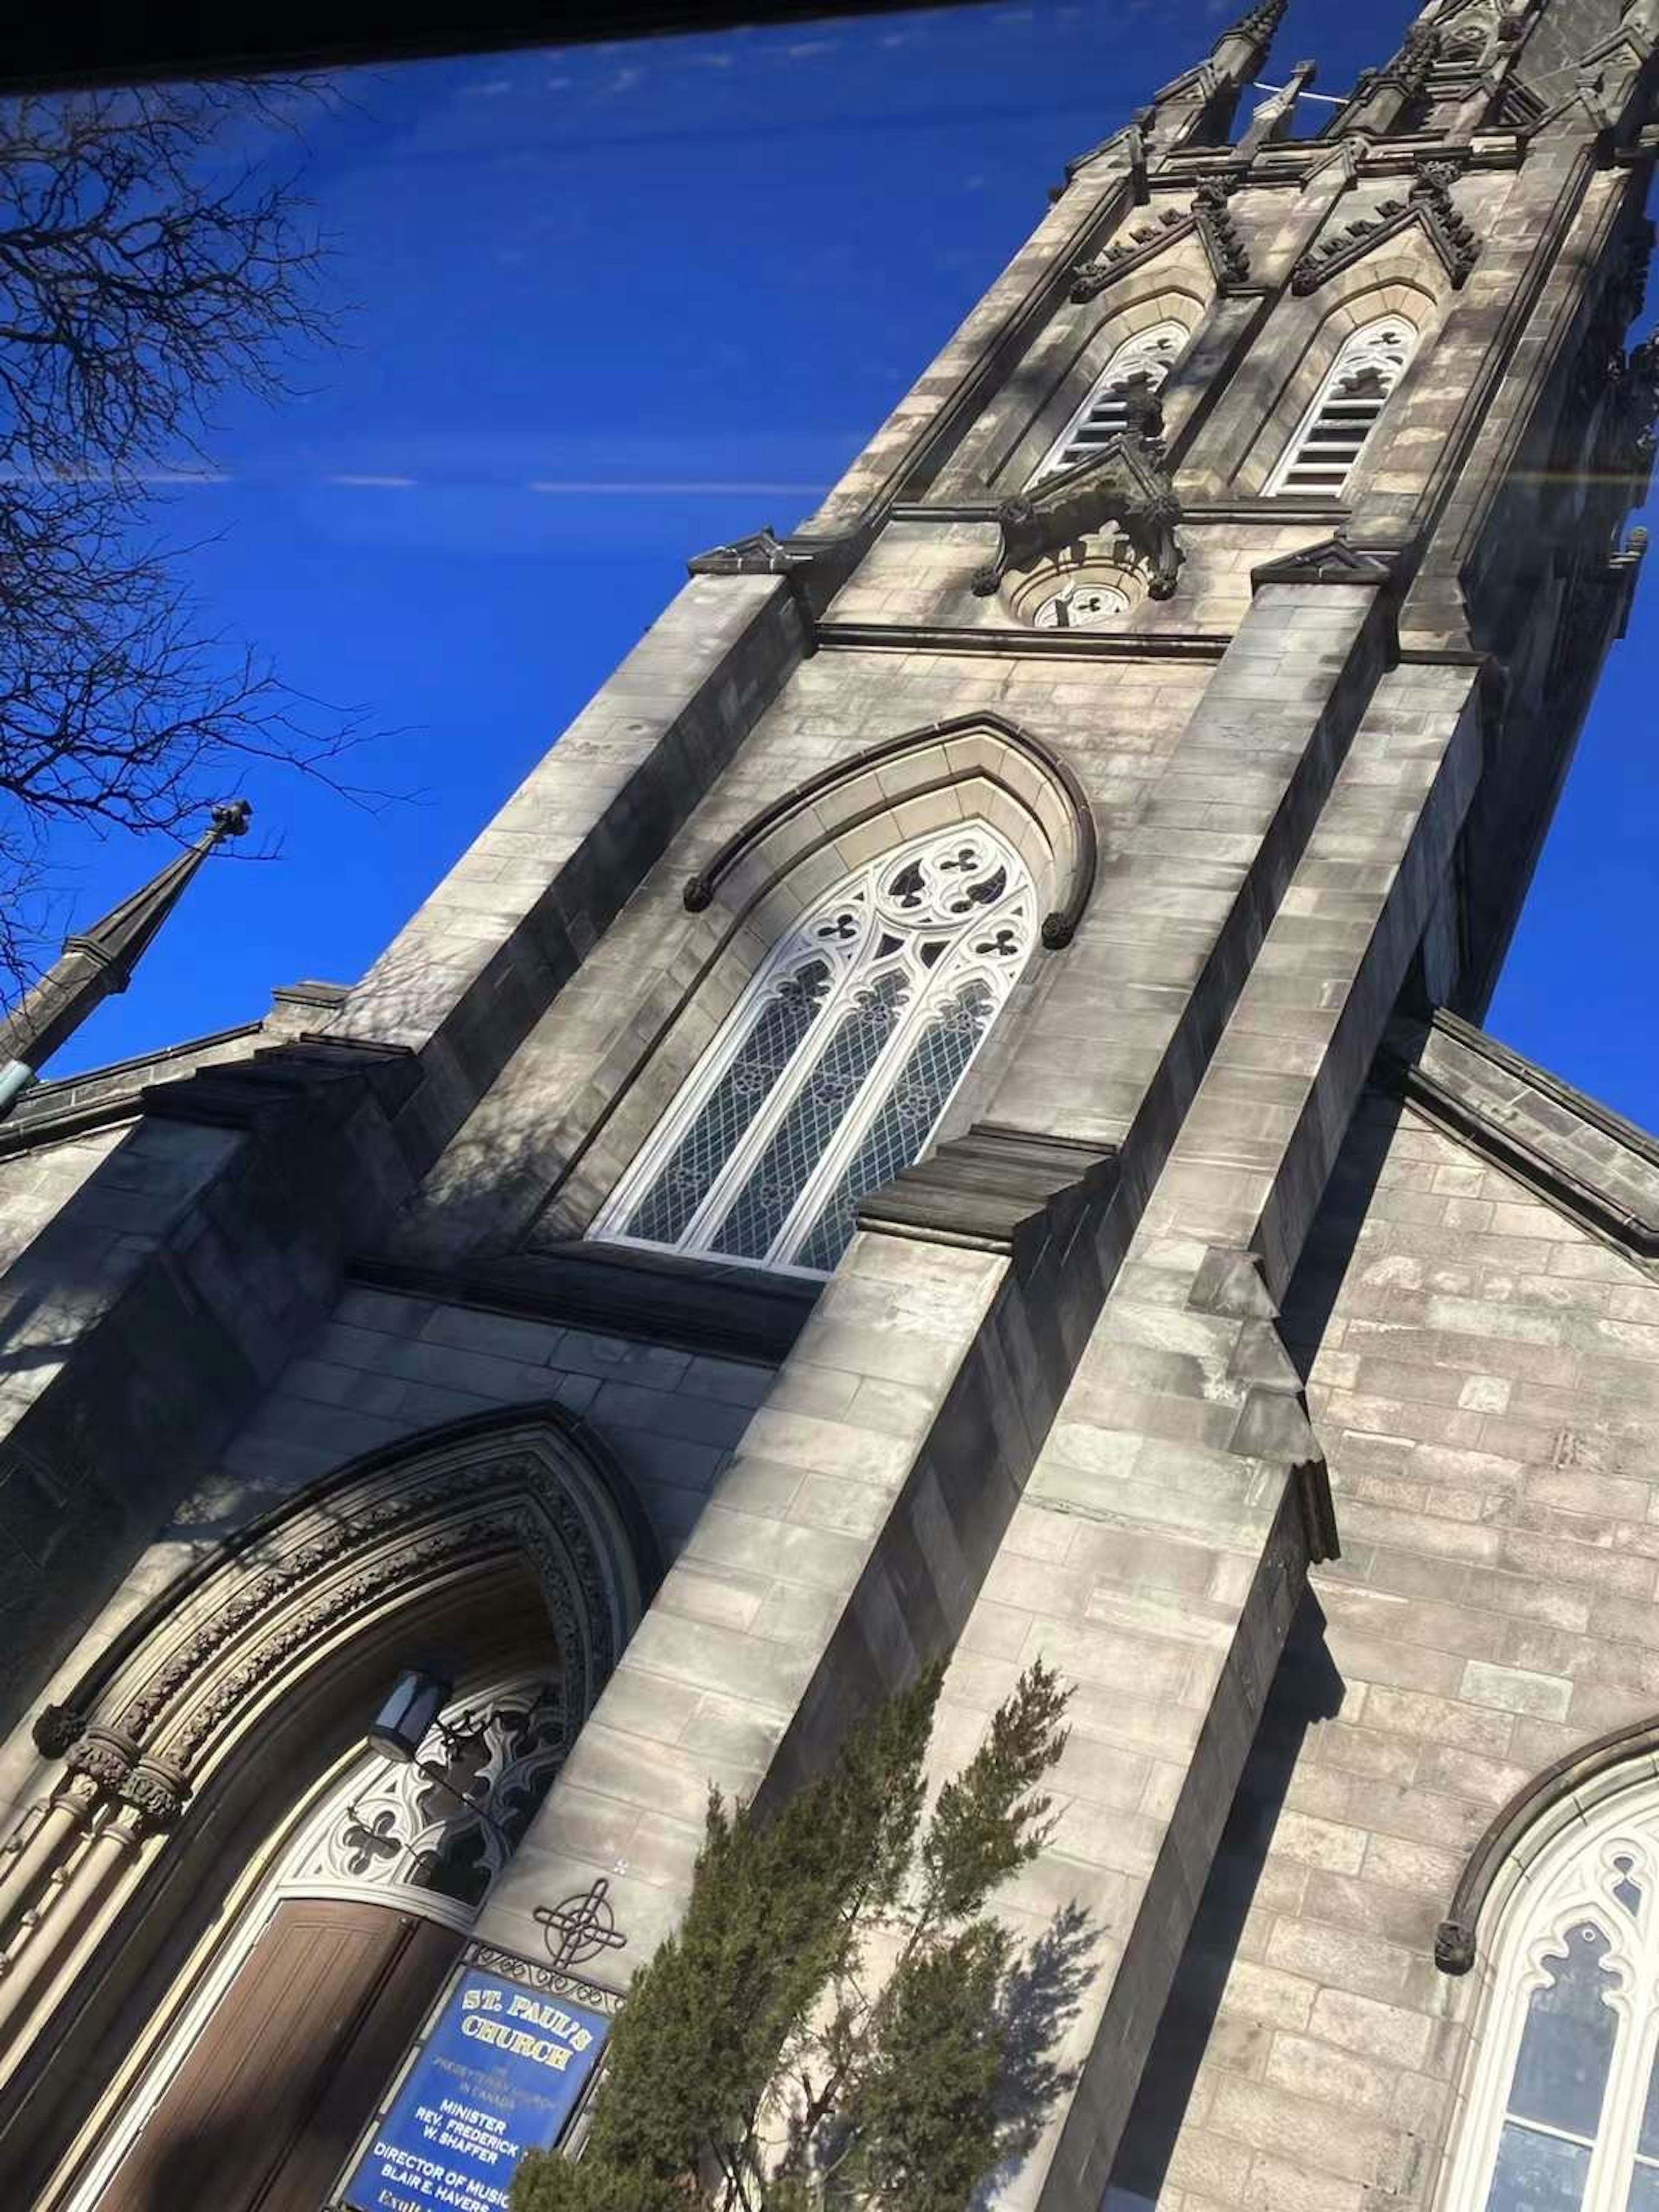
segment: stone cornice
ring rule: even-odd
[[[167,1075],[167,1063],[262,1036],[264,1024],[256,1021],[182,1042],[156,1052],[108,1064],[39,1085],[27,1095],[12,1117],[0,1127],[0,1159],[137,1118],[143,1110],[142,1092],[159,1081],[184,1079]],[[82,1096],[93,1085],[111,1085],[102,1095]]]
[[[1237,496],[1215,501],[1182,501],[1182,525],[1224,522],[1256,522],[1279,526],[1304,520],[1339,526],[1346,520],[1350,510],[1342,501],[1322,498]],[[995,523],[1000,507],[995,501],[952,499],[934,503],[918,501],[896,503],[886,520],[891,524],[973,522]]]
[[[1218,661],[1231,642],[1230,634],[1039,630],[1024,627],[970,628],[932,624],[826,623],[817,631],[819,650],[929,652],[1048,659]]]
[[[823,1285],[807,1278],[730,1266],[672,1253],[657,1254],[584,1241],[565,1249],[433,1267],[381,1256],[359,1256],[345,1270],[352,1284],[395,1295],[584,1328],[617,1331],[678,1349],[774,1365],[787,1356]]]
[[[1409,1040],[1396,1033],[1384,1048],[1378,1072],[1413,1108],[1451,1137],[1484,1156],[1565,1218],[1642,1264],[1659,1259],[1659,1140],[1443,1009],[1437,1012],[1414,1053]],[[1632,1204],[1607,1176],[1591,1172],[1589,1162],[1565,1158],[1558,1121],[1564,1111],[1601,1139],[1610,1139],[1656,1179],[1653,1211]],[[1446,1065],[1431,1065],[1437,1035],[1459,1051],[1474,1054],[1521,1091],[1501,1102],[1484,1099],[1472,1084],[1460,1083]],[[1528,1091],[1556,1110],[1553,1116],[1528,1110]]]

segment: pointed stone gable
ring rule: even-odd
[[[1340,533],[1251,568],[1250,578],[1253,590],[1274,583],[1350,585],[1381,585],[1395,580],[1398,548],[1357,546]]]

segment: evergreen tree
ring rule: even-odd
[[[1062,1748],[1066,1694],[1040,1663],[1022,1677],[975,1756],[927,1808],[923,1763],[944,1669],[937,1665],[852,1732],[832,1767],[769,1819],[712,1796],[684,1923],[635,1978],[612,2035],[591,2131],[580,2160],[532,2153],[514,2180],[512,2212],[962,2212],[983,2174],[1029,2136],[1064,2078],[1054,2067],[1012,2063],[1013,1990],[1029,1993],[1033,1970],[1049,1983],[1042,2033],[1050,2044],[1065,2024],[1086,1932],[1069,1916],[1064,1937],[1021,1960],[1006,1929],[984,1914],[992,1891],[1042,1848],[1050,1807],[1037,1785]]]

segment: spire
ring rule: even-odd
[[[252,813],[248,802],[240,799],[213,808],[211,825],[192,848],[180,853],[150,881],[88,930],[67,937],[60,957],[10,1017],[0,1022],[0,1118],[35,1079],[46,1059],[70,1037],[105,998],[126,990],[137,965],[206,859],[224,841],[244,835]]]
[[[1363,73],[1347,107],[1334,126],[1338,134],[1363,130],[1378,136],[1399,126],[1402,117],[1425,89],[1439,51],[1440,36],[1432,21],[1419,18],[1410,27],[1398,52],[1382,69]]]
[[[1288,0],[1261,0],[1221,35],[1212,51],[1212,59],[1215,65],[1240,83],[1248,82],[1265,64],[1275,34],[1286,12]]]
[[[1179,145],[1224,143],[1242,89],[1259,75],[1267,62],[1273,36],[1285,12],[1288,0],[1262,0],[1218,36],[1207,59],[1157,93],[1149,115],[1150,129],[1164,151]]]

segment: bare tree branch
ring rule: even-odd
[[[322,250],[292,176],[271,181],[237,147],[276,128],[292,134],[326,91],[320,81],[274,79],[135,88],[0,102],[0,984],[27,979],[53,834],[69,823],[176,836],[252,762],[276,762],[338,785],[335,764],[366,733],[362,715],[300,698],[251,651],[210,634],[178,573],[181,550],[154,540],[155,478],[201,461],[210,403],[232,387],[280,399],[294,360],[331,338],[331,319],[318,299]]]

